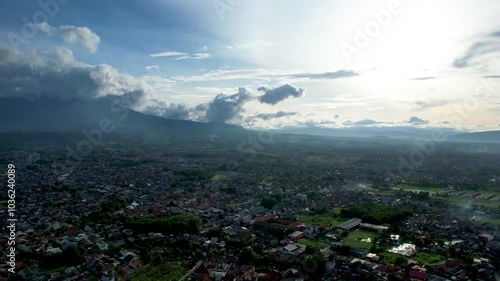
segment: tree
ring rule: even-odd
[[[237,262],[240,265],[253,265],[254,263],[255,258],[256,254],[251,247],[246,247],[241,252]]]
[[[268,209],[272,209],[277,203],[277,200],[274,198],[269,196],[265,196],[267,197],[262,198],[261,203],[262,206]]]

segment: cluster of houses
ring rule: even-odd
[[[278,262],[298,262],[309,255],[300,240],[305,237],[335,245],[344,243],[337,234],[361,229],[381,234],[389,231],[389,226],[366,223],[356,217],[337,225],[309,225],[297,220],[296,214],[310,214],[314,209],[340,207],[367,202],[390,205],[403,205],[412,201],[412,197],[401,197],[333,186],[323,186],[305,190],[300,186],[279,186],[269,181],[246,181],[258,175],[250,173],[221,171],[224,177],[239,184],[237,193],[225,192],[225,181],[191,182],[188,187],[171,184],[183,178],[174,170],[197,167],[181,159],[150,154],[138,156],[134,161],[149,164],[130,167],[121,164],[131,159],[118,153],[110,153],[107,157],[101,158],[92,156],[69,174],[54,175],[53,168],[38,164],[39,169],[26,169],[20,183],[19,196],[23,198],[18,207],[17,250],[23,258],[16,266],[16,276],[25,280],[126,280],[146,266],[139,251],[130,249],[130,245],[139,245],[153,239],[176,239],[159,233],[138,233],[126,228],[118,221],[104,224],[91,222],[82,224],[82,218],[101,212],[102,208],[117,198],[124,199],[128,204],[109,213],[114,216],[139,217],[152,217],[187,214],[199,217],[203,224],[202,234],[185,236],[208,253],[210,249],[226,250],[226,255],[209,256],[205,254],[202,259],[192,261],[190,280],[243,280],[247,281],[268,280],[306,280],[311,273],[302,266],[260,271],[252,265],[237,265],[239,251],[231,248],[231,255],[225,241],[203,235],[209,228],[220,227],[226,235],[246,239],[261,247]],[[413,234],[404,238],[397,234],[389,236],[394,243],[392,253],[409,258],[408,264],[386,264],[381,256],[362,249],[350,249],[350,253],[341,253],[329,247],[322,249],[326,268],[324,280],[360,280],[365,274],[379,280],[469,280],[472,273],[484,280],[493,280],[495,269],[493,261],[500,257],[500,238],[497,228],[466,218],[461,214],[442,210],[434,213],[417,214],[402,221],[406,233]],[[73,248],[83,249],[83,263],[54,270],[41,267],[39,262],[28,257],[60,255]],[[447,257],[453,255],[469,255],[477,257],[469,264],[451,258],[432,265],[419,264],[411,259],[419,250]],[[260,205],[260,198],[270,194],[281,194],[281,202],[270,211]],[[278,238],[262,229],[283,229],[284,237]],[[7,241],[4,236],[0,240],[0,251],[6,251]],[[5,255],[0,255],[0,269],[6,265]],[[158,161],[167,162],[168,166],[157,165]],[[2,209],[0,215],[5,216],[6,210]]]

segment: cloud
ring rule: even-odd
[[[409,120],[406,122],[414,125],[420,125],[427,124],[430,122],[427,120],[425,120],[416,116],[411,116]]]
[[[331,120],[320,120],[308,119],[310,120],[303,121],[299,121],[295,124],[299,127],[309,127],[313,128],[320,127],[324,127],[325,124],[328,127],[334,125],[336,125],[336,122]]]
[[[241,49],[247,50],[250,49],[258,49],[275,46],[274,45],[274,43],[269,41],[261,40],[256,40],[252,41],[248,41],[237,43],[230,45],[226,45],[226,48],[230,50]]]
[[[415,104],[417,105],[419,110],[436,107],[439,107],[453,102],[453,100],[435,100],[433,101],[416,101]]]
[[[481,77],[484,78],[490,78],[495,79],[500,78],[500,75],[485,75]]]
[[[495,32],[491,33],[485,38],[480,41],[473,44],[468,48],[464,55],[455,59],[452,65],[456,68],[463,68],[471,66],[474,60],[487,54],[495,53],[500,50],[500,40],[498,40],[500,37],[500,30]]]
[[[211,58],[211,55],[207,53],[195,53],[191,55],[185,52],[169,51],[165,52],[163,52],[151,54],[148,56],[153,57],[172,57],[172,59],[177,60],[195,59],[196,60],[208,59]]]
[[[155,104],[149,105],[145,107],[142,111],[143,113],[152,115],[157,116],[168,119],[183,120],[190,120],[190,109],[183,104],[168,104],[163,101],[154,100]]]
[[[27,53],[9,49],[0,49],[0,93],[0,97],[12,97],[37,98],[48,97],[66,99],[76,98],[86,100],[110,96],[127,96],[133,99],[133,105],[137,105],[147,100],[154,95],[154,90],[145,83],[131,76],[119,73],[116,69],[106,64],[94,65],[89,65],[76,61],[71,50],[64,48],[56,48],[55,53],[49,53],[38,51],[34,51]]]
[[[153,57],[169,57],[180,56],[184,56],[188,54],[183,52],[170,51],[166,51],[168,52],[163,52],[151,54],[148,56]]]
[[[286,77],[295,78],[299,78],[318,79],[336,79],[354,77],[361,75],[351,70],[339,70],[334,72],[314,73],[300,73],[287,75]]]
[[[220,94],[215,97],[212,101],[205,105],[200,105],[195,108],[198,109],[206,108],[205,119],[210,122],[225,122],[230,120],[234,118],[244,111],[243,106],[245,103],[253,99],[251,94],[245,87],[240,87],[237,93],[230,95]]]
[[[302,96],[305,90],[289,84],[286,84],[279,87],[274,88],[260,87],[259,86],[258,91],[262,91],[265,93],[258,98],[260,102],[273,105],[279,103],[279,102],[291,97],[298,97]]]
[[[382,124],[385,122],[378,121],[371,119],[362,119],[364,120],[354,121],[348,120],[344,122],[343,121],[343,125],[348,126],[368,126],[373,125]]]
[[[31,23],[30,25],[35,28],[51,36],[62,36],[66,42],[77,42],[80,44],[91,53],[96,53],[97,49],[100,42],[100,37],[96,34],[86,27],[78,27],[66,25],[57,27],[50,26],[48,23],[45,22],[36,24]]]
[[[289,112],[279,111],[275,113],[260,113],[250,117],[253,118],[265,120],[268,120],[285,117],[292,116],[294,116],[298,114],[297,112]]]
[[[197,53],[193,54],[192,58],[195,59],[207,59],[211,57],[211,55],[207,53]]]
[[[156,71],[160,69],[160,66],[158,65],[148,65],[150,66],[146,66],[145,69],[145,70],[150,71]]]
[[[409,80],[431,80],[437,78],[432,76],[428,76],[426,77],[419,77],[411,79]]]
[[[207,53],[196,53],[192,55],[193,56],[187,55],[181,56],[174,59],[175,60],[180,60],[193,59],[197,60],[208,59],[212,56],[211,55]]]

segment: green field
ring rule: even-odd
[[[301,214],[297,215],[297,216],[301,222],[315,226],[319,226],[323,224],[327,224],[330,228],[337,225],[347,220],[347,219],[342,218],[338,217],[334,217],[333,214],[336,212],[340,212],[340,210],[335,210],[331,212],[333,213],[318,214],[312,215],[305,215]]]
[[[410,191],[421,192],[419,191],[434,193],[444,191],[450,189],[435,187],[424,187],[415,185],[405,184],[400,184],[393,187],[393,189],[407,190]]]
[[[494,225],[498,227],[500,227],[500,218],[481,218],[476,220],[478,220],[478,221],[489,224]]]
[[[433,199],[445,202],[462,207],[465,206],[470,206],[475,205],[489,207],[499,207],[500,205],[500,201],[496,201],[483,199],[470,198],[466,197],[454,196],[434,196]]]
[[[322,249],[328,246],[329,244],[326,242],[313,239],[307,238],[303,238],[298,240],[297,239],[297,243],[304,244],[302,245],[308,246],[317,247]]]
[[[420,265],[427,265],[436,264],[445,261],[447,258],[444,256],[437,254],[430,253],[426,252],[418,252],[412,259],[418,262],[419,262]]]
[[[344,244],[353,248],[358,248],[368,250],[372,247],[372,243],[361,241],[362,239],[371,238],[373,242],[374,238],[378,237],[378,234],[371,232],[359,230],[354,230],[356,231],[351,232],[344,242],[343,241]]]
[[[398,260],[405,260],[405,264],[408,259],[407,257],[398,254],[387,252],[384,252],[379,254],[379,255],[382,259],[382,260],[385,264],[389,264],[396,265]]]
[[[441,201],[460,206],[475,205],[479,205],[489,207],[496,207],[500,206],[500,202],[491,200],[471,198],[458,196],[442,196],[436,195],[431,198]],[[431,187],[426,187],[408,184],[401,184],[393,187],[393,189],[405,190],[409,191],[418,192],[428,192],[432,195],[438,192],[452,190],[447,188]],[[480,190],[464,190],[465,192],[485,194],[489,194],[500,195],[500,191],[496,190],[486,189],[482,189]]]
[[[130,281],[152,281],[156,280],[169,281],[177,281],[187,273],[187,270],[183,267],[175,264],[169,263],[165,263],[158,266],[149,266],[141,270],[132,277]]]
[[[225,180],[227,179],[225,175],[217,174],[213,176],[212,180],[215,181],[220,181]]]
[[[400,184],[393,187],[391,188],[396,189],[398,189],[412,191],[422,191],[426,192],[435,193],[443,191],[449,191],[454,190],[450,188],[438,187],[423,186],[408,184]],[[500,190],[490,189],[486,188],[482,188],[484,189],[474,190],[464,189],[463,191],[467,192],[485,194],[489,194],[500,195]]]

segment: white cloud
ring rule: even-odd
[[[241,42],[230,45],[226,45],[226,48],[230,50],[237,49],[254,49],[270,47],[276,45],[272,42],[264,40],[255,40],[253,41],[249,41]]]
[[[98,46],[101,41],[99,36],[86,27],[78,27],[66,25],[56,27],[50,26],[48,23],[44,22],[43,23],[35,24],[32,23],[31,26],[51,36],[62,36],[66,42],[77,42],[80,44],[90,52],[94,54],[97,50]]]
[[[183,52],[170,51],[166,51],[168,52],[163,52],[151,54],[148,56],[153,57],[167,57],[184,56],[188,54]]]
[[[172,57],[172,59],[177,60],[196,59],[196,60],[207,59],[211,57],[211,55],[207,53],[195,53],[191,55],[185,52],[169,51],[167,52],[163,52],[151,54],[148,56],[153,57]]]
[[[155,70],[159,70],[160,68],[160,66],[158,65],[148,65],[150,66],[146,66],[145,69],[146,70],[150,71]]]

